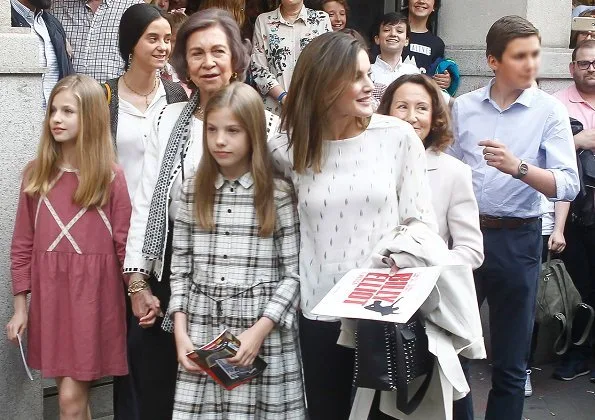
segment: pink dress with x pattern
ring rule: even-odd
[[[74,203],[72,198],[78,185],[78,174],[62,169],[46,197],[32,196],[21,191],[17,213],[11,251],[11,269],[14,294],[30,291],[28,330],[28,362],[32,368],[41,370],[43,377],[71,377],[84,382],[111,375],[123,375],[127,373],[124,279],[121,273],[131,210],[130,200],[122,170],[116,167],[108,203],[102,207],[82,208]]]

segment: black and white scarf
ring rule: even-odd
[[[170,135],[165,151],[155,189],[152,197],[145,234],[142,251],[143,257],[149,260],[161,260],[163,255],[166,239],[167,209],[169,204],[168,189],[176,158],[185,148],[187,142],[190,136],[190,129],[193,115],[196,110],[199,103],[199,93],[198,88],[191,97],[178,118]]]

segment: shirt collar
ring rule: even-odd
[[[397,71],[402,64],[403,62],[402,58],[399,58],[399,61],[397,65],[393,68],[392,68],[390,64],[389,64],[383,60],[382,59],[380,54],[379,54],[376,59],[375,64],[388,71],[393,72]]]
[[[11,0],[11,5],[22,17],[26,19],[41,16],[42,12],[43,14],[43,9],[41,9],[36,12],[35,12],[24,5],[17,0]]]
[[[524,106],[528,108],[531,107],[535,93],[538,88],[536,87],[532,87],[530,88],[524,89],[520,96],[506,109],[511,108],[515,104],[519,104]],[[495,78],[492,78],[489,84],[482,89],[484,89],[482,101],[488,101],[494,106],[499,109],[495,101],[491,98],[491,88],[495,82]]]
[[[218,173],[217,177],[215,181],[215,186],[218,191],[222,186],[226,183],[234,182],[238,182],[244,189],[248,189],[252,186],[254,182],[251,172],[247,172],[235,181],[231,181],[226,179],[221,173]]]
[[[582,97],[576,88],[576,85],[573,83],[568,89],[568,98],[569,102],[574,103],[586,103],[586,102]]]
[[[307,9],[304,4],[301,9],[299,14],[294,23],[301,19],[306,26],[309,26],[307,15]],[[292,24],[285,20],[282,15],[280,9],[282,7],[280,7],[276,9],[276,16],[274,16],[277,21],[285,24],[291,26]]]

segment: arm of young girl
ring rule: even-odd
[[[6,330],[8,339],[14,343],[18,345],[17,334],[21,336],[23,335],[27,327],[28,317],[26,301],[26,292],[16,294],[13,299],[14,309],[14,314],[7,325]]]
[[[174,326],[174,334],[175,338],[178,362],[189,372],[193,372],[197,373],[202,372],[202,369],[189,358],[187,354],[195,350],[195,348],[187,332],[187,314],[182,312],[177,312],[173,314]]]
[[[299,302],[300,285],[299,278],[299,245],[300,241],[299,224],[295,197],[293,189],[288,182],[277,180],[278,187],[275,192],[276,214],[276,226],[273,234],[281,278],[273,295],[264,309],[262,316],[270,319],[281,328],[289,329],[294,328],[296,321],[296,315]]]
[[[235,356],[228,359],[228,362],[240,366],[250,366],[258,355],[261,347],[268,334],[274,329],[275,323],[270,319],[266,317],[262,317],[251,327],[243,332],[237,337],[241,344],[239,349]]]
[[[130,224],[131,210],[131,201],[123,171],[119,167],[116,171],[112,186],[110,198],[110,209],[112,232],[112,236],[115,250],[121,267],[123,267],[124,263],[126,248],[127,237]],[[123,279],[127,286],[128,284],[129,276],[124,274]]]
[[[31,287],[31,263],[34,239],[35,207],[34,199],[23,191],[24,186],[21,186],[21,190],[19,198],[11,247],[11,263],[12,289],[14,297],[14,314],[7,326],[8,339],[16,343],[16,334],[23,334],[27,326],[27,318],[26,296]]]
[[[174,225],[172,244],[171,275],[170,280],[171,296],[166,316],[172,317],[174,324],[174,331],[178,360],[181,365],[189,372],[198,372],[202,370],[185,355],[194,350],[194,346],[188,334],[187,329],[188,296],[192,277],[193,238],[192,233],[194,221],[194,177],[183,183],[181,198],[182,205],[178,211]]]
[[[275,193],[276,213],[276,226],[273,234],[281,273],[281,278],[272,297],[264,309],[261,318],[250,328],[238,336],[241,343],[239,351],[233,358],[229,359],[229,363],[245,366],[251,365],[258,354],[265,339],[275,327],[290,329],[295,327],[300,288],[298,272],[299,260],[299,222],[295,202],[293,190],[286,181],[277,181],[280,186]]]
[[[194,178],[191,178],[182,185],[181,204],[174,223],[172,243],[171,273],[170,282],[171,296],[166,316],[173,317],[176,313],[180,312],[184,314],[188,313],[188,296],[192,279],[193,255],[193,239],[192,234],[194,222]]]

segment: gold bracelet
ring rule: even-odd
[[[146,289],[150,287],[146,280],[142,279],[137,279],[129,283],[128,290],[128,295],[131,296],[136,293]]]

